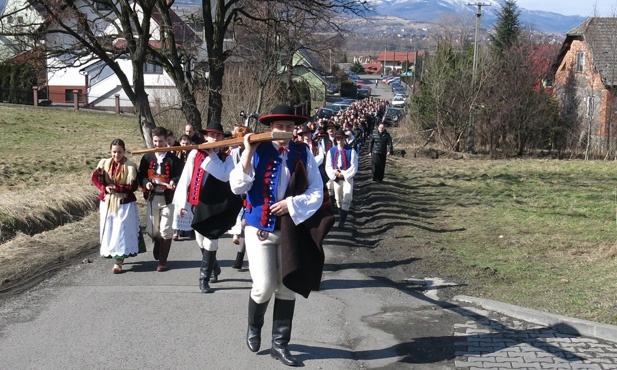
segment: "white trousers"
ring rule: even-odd
[[[217,251],[218,249],[218,239],[212,239],[214,240],[209,239],[197,232],[195,232],[195,235],[196,241],[199,247],[207,251]]]
[[[264,232],[252,226],[246,225],[245,230],[246,252],[249,262],[249,269],[251,276],[253,282],[250,295],[253,300],[259,304],[267,302],[274,295],[276,299],[291,300],[295,300],[295,293],[282,284],[282,259],[280,242],[280,231]],[[264,240],[260,240],[259,233],[263,237],[267,234]]]
[[[146,228],[146,232],[151,238],[160,237],[163,239],[171,239],[173,236],[173,218],[174,208],[173,203],[166,205],[164,195],[154,195],[151,201],[147,201],[147,206],[146,215],[147,219]]]
[[[353,179],[346,180],[341,179],[333,181],[333,187],[335,199],[338,208],[342,210],[348,211],[350,207],[353,195]]]

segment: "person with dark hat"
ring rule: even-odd
[[[157,272],[168,271],[167,260],[173,238],[173,206],[172,201],[177,183],[181,175],[183,166],[182,161],[171,152],[146,153],[141,159],[137,176],[147,201],[146,220],[146,233],[153,239],[153,257],[159,261]],[[152,141],[155,148],[162,148],[167,146],[167,140],[168,130],[162,127],[155,127],[152,131]]]
[[[332,182],[335,200],[339,209],[339,219],[338,228],[344,229],[346,220],[353,196],[353,179],[358,170],[358,158],[356,150],[345,143],[348,135],[342,128],[336,132],[337,146],[330,149],[326,157],[326,164],[325,166],[328,177]]]
[[[199,286],[202,293],[212,293],[209,283],[217,281],[221,269],[217,265],[216,257],[219,237],[232,227],[242,206],[242,201],[240,197],[232,193],[228,182],[230,173],[234,167],[232,157],[222,150],[216,149],[192,150],[189,154],[187,161],[179,181],[174,199],[174,204],[177,210],[178,217],[183,217],[191,207],[193,213],[192,227],[195,231],[196,240],[202,254],[199,278]],[[212,143],[223,140],[224,132],[220,123],[211,121],[203,132],[207,143]]]
[[[323,185],[316,161],[306,145],[289,140],[278,140],[251,144],[249,133],[244,140],[245,149],[238,164],[230,175],[230,185],[235,194],[246,194],[245,230],[246,250],[249,262],[249,270],[253,281],[248,304],[248,324],[246,342],[250,351],[257,352],[261,345],[261,330],[264,323],[264,314],[273,295],[274,301],[271,356],[290,366],[298,366],[300,362],[289,352],[288,345],[290,340],[295,306],[296,293],[308,298],[310,291],[319,289],[324,259],[322,242],[334,222],[330,206],[324,203]],[[307,118],[297,114],[292,106],[279,105],[268,114],[262,116],[258,119],[261,124],[269,126],[273,133],[283,132],[291,134],[295,126],[306,122]]]
[[[336,126],[334,121],[328,120],[325,124],[326,132],[321,137],[318,143],[320,146],[323,153],[328,153],[332,147],[336,147],[337,145],[335,134],[336,130]],[[320,168],[323,178],[325,178],[326,183],[325,185],[329,194],[330,198],[334,198],[334,191],[333,182],[329,179],[325,170],[325,161],[323,161]]]

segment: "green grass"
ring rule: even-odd
[[[452,263],[439,267],[439,273],[468,281],[471,294],[556,313],[609,323],[617,324],[617,243],[615,163],[603,161],[511,160],[441,160],[397,161],[397,165],[409,171],[409,185],[422,184],[422,195],[428,199],[438,199],[439,216],[436,221],[449,229],[462,231],[437,234],[420,229],[411,229],[406,232],[415,236],[414,244],[426,245],[431,243],[435,245],[435,252],[447,255]]]
[[[125,140],[128,150],[144,147],[135,116],[131,116],[75,111],[68,109],[39,108],[3,105],[0,108],[0,133],[3,143],[0,147],[0,186],[15,186],[57,184],[62,181],[73,182],[76,178],[84,179],[96,165],[99,159],[107,156],[110,142],[117,137]]]

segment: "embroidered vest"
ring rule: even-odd
[[[342,152],[344,154],[341,159],[342,165],[340,168],[341,170],[345,170],[349,169],[350,165],[351,157],[353,149],[349,146],[345,145]],[[339,153],[339,147],[334,147],[330,149],[329,154],[331,156],[332,164],[332,169],[339,169],[338,161]]]
[[[203,180],[207,172],[201,167],[201,165],[208,155],[208,153],[199,149],[195,157],[194,161],[193,172],[191,177],[191,181],[189,185],[187,202],[190,204],[196,206],[199,204],[201,193]],[[223,161],[227,158],[227,154],[223,152],[218,153],[218,157]]]
[[[267,231],[274,231],[276,222],[276,216],[270,213],[270,206],[279,201],[277,198],[277,190],[280,179],[282,165],[286,165],[292,175],[297,161],[302,161],[305,167],[307,162],[307,152],[305,143],[300,144],[290,141],[288,147],[289,151],[287,155],[286,163],[283,164],[278,152],[271,142],[264,142],[259,145],[253,157],[253,164],[255,168],[255,180],[251,188],[246,195],[246,205],[245,220],[248,225]]]

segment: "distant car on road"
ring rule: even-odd
[[[386,127],[392,126],[397,127],[404,116],[404,111],[402,108],[394,107],[389,107],[386,111],[383,118],[382,122]]]
[[[406,103],[406,97],[401,95],[397,95],[395,96],[394,96],[391,102],[391,106],[394,107],[404,107]]]
[[[326,107],[321,107],[323,108],[319,108],[316,110],[315,117],[318,119],[322,118],[326,118],[327,119],[332,117],[335,113],[333,109]]]
[[[339,89],[338,85],[334,84],[330,84],[327,89],[327,93],[330,94],[335,94],[339,93],[340,89]]]
[[[370,96],[372,91],[371,87],[367,85],[366,85],[359,89],[357,93],[358,98],[366,98]]]

